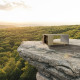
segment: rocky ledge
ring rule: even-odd
[[[70,39],[70,43],[69,45],[65,45],[61,46],[62,45],[56,46],[51,46],[51,47],[45,44],[44,44],[40,41],[23,41],[20,46],[19,45],[18,51],[21,57],[28,61],[31,65],[35,66],[38,70],[38,72],[36,76],[37,80],[80,80],[80,39]]]

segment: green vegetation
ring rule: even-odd
[[[21,58],[19,57],[19,53],[17,51],[18,46],[19,46],[22,41],[32,41],[36,40],[37,41],[42,40],[42,34],[48,33],[55,34],[61,33],[68,34],[69,34],[70,38],[76,38],[80,39],[80,26],[76,25],[77,26],[60,26],[54,27],[56,26],[46,27],[28,27],[18,28],[14,28],[0,29],[0,80],[35,80],[35,75],[37,71],[33,66],[29,65],[27,61],[25,61]]]

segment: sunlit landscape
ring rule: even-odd
[[[35,67],[31,65],[26,61],[22,59],[17,51],[17,49],[20,45],[22,41],[42,41],[42,35],[45,34],[68,34],[70,39],[80,39],[80,1],[78,0],[58,0],[0,0],[0,80],[36,80],[36,73],[37,71]]]

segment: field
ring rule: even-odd
[[[22,41],[35,41],[35,40],[37,41],[42,40],[42,34],[50,33],[51,34],[61,34],[59,33],[63,34],[61,33],[65,34],[69,34],[69,37],[72,38],[80,39],[80,26],[78,25],[72,25],[68,26],[57,26],[41,27],[29,27],[11,28],[2,29],[1,27],[0,32],[0,80],[36,80],[35,77],[37,70],[34,68],[36,67],[34,67],[29,64],[28,63],[28,62],[23,60],[23,59],[19,57],[19,53],[17,51],[18,46],[20,45]]]

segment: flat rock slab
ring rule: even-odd
[[[80,39],[70,39],[70,43],[69,45],[57,46],[59,45],[55,46],[51,46],[51,47],[47,45],[42,43],[42,41],[23,41],[20,46],[19,45],[18,51],[21,57],[22,57],[26,60],[30,62],[29,63],[33,65],[38,68],[39,68],[43,71],[45,71],[45,72],[50,74],[58,78],[58,79],[55,79],[57,80],[59,79],[60,80],[80,80]]]

